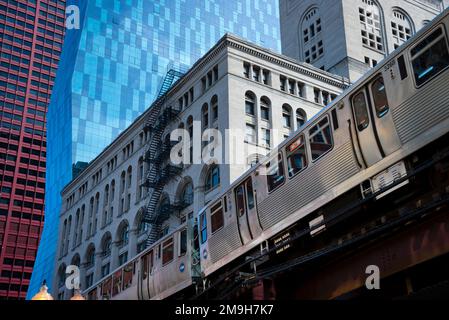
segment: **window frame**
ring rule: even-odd
[[[278,167],[278,171],[280,167],[282,168],[283,178],[281,183],[280,183],[274,188],[270,190],[270,188],[268,182],[268,171],[266,171],[266,181],[268,194],[271,194],[276,191],[282,186],[285,184],[286,180],[285,170],[284,163],[284,156],[282,152],[279,152],[268,161],[264,163],[263,167],[264,165],[265,170],[268,170],[268,165],[272,163],[272,161],[276,159],[276,160]]]
[[[179,230],[178,239],[179,243],[178,250],[178,257],[181,257],[186,255],[187,254],[188,246],[188,239],[187,228],[185,228],[180,231]],[[185,249],[183,250],[182,246],[183,238],[183,234],[185,234]]]
[[[356,128],[358,132],[358,133],[362,132],[368,128],[370,126],[371,122],[369,111],[368,97],[365,89],[363,88],[355,93],[351,98],[351,107],[355,122]],[[355,107],[354,108],[355,104],[354,101],[356,97],[360,95],[361,93],[364,97],[365,109],[368,121],[366,126],[362,128],[361,127],[359,123]]]
[[[325,116],[315,123],[308,131],[308,141],[310,156],[313,164],[317,162],[324,157],[333,150],[335,146],[334,135],[331,122],[329,117],[330,116],[326,114],[326,116]],[[331,144],[332,142],[331,148],[330,148],[325,152],[315,159],[313,159],[313,154],[312,150],[311,137],[310,133],[315,127],[319,126],[321,122],[326,119],[327,119],[328,125],[330,132]],[[321,130],[321,125],[320,128]]]
[[[382,74],[380,74],[374,78],[370,83],[369,87],[373,105],[374,108],[377,116],[379,120],[380,119],[384,117],[389,113],[390,109],[390,105],[386,89],[386,86],[384,78]],[[380,113],[378,109],[374,92],[374,84],[380,80],[382,80],[384,88],[385,98],[387,102],[387,104],[383,107],[384,109]]]
[[[204,211],[204,212],[200,214],[199,229],[200,240],[201,244],[202,244],[206,243],[208,239],[207,216],[207,211]]]
[[[175,238],[171,237],[170,238],[163,241],[161,248],[162,252],[162,256],[161,258],[163,267],[169,264],[174,261],[174,255],[175,257],[174,248],[174,239]],[[166,259],[166,255],[167,249],[169,249],[171,246],[171,258],[168,260],[164,260]]]
[[[286,153],[287,155],[286,160],[288,172],[289,179],[291,180],[293,179],[302,172],[307,169],[309,164],[308,161],[308,157],[307,142],[304,134],[300,134],[296,140],[292,143],[286,147]],[[295,173],[295,174],[291,175],[291,171],[289,163],[289,160],[290,156],[296,155],[296,151],[302,147],[303,149],[304,147],[304,153],[306,161],[306,163],[304,167],[300,170]],[[290,149],[293,145],[297,144],[300,139],[302,139],[302,143],[297,146],[294,150],[290,151]]]
[[[444,68],[434,75],[419,85],[415,74],[414,60],[419,57],[425,52],[436,44],[442,39],[446,45],[446,48],[449,55],[449,40],[447,34],[446,28],[444,24],[440,24],[430,33],[425,36],[420,38],[408,51],[409,64],[411,68],[414,80],[414,84],[416,88],[420,88],[437,77],[444,72],[449,68],[449,64]],[[432,41],[433,45],[428,44],[422,49],[417,53],[413,55],[412,51],[422,44],[425,41],[436,32],[439,30],[437,29],[441,29],[442,34],[436,38],[443,38],[437,41],[435,40]]]
[[[224,214],[224,210],[222,201],[221,199],[213,205],[210,210],[211,228],[211,234],[213,235],[224,228],[225,223]],[[219,227],[215,228],[214,227],[214,219],[219,213],[221,217],[221,220],[217,220],[217,221],[221,221],[221,225]]]

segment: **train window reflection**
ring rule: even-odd
[[[163,265],[167,264],[173,260],[174,256],[174,249],[173,238],[169,239],[163,243],[162,263]]]
[[[332,134],[328,117],[326,117],[314,127],[309,131],[312,160],[314,161],[316,160],[332,149],[333,145]]]
[[[439,28],[419,44],[415,48],[411,50],[412,58],[412,64],[413,66],[416,84],[419,86],[423,84],[434,77],[449,66],[449,53],[446,40],[442,29]]]
[[[205,211],[201,216],[200,219],[200,225],[201,243],[204,244],[207,240],[207,219]]]
[[[252,181],[251,177],[246,183],[247,194],[248,208],[250,210],[254,209],[255,205],[254,194],[252,182]]]
[[[242,185],[236,189],[236,204],[238,216],[241,217],[246,213],[245,202],[245,195],[244,186]]]
[[[224,223],[223,210],[221,201],[215,205],[211,210],[211,230],[212,234],[219,230],[223,227]]]
[[[182,256],[186,254],[187,250],[187,229],[185,229],[180,232],[180,247],[179,256]]]
[[[298,139],[287,148],[287,157],[288,169],[289,177],[292,178],[307,167],[307,163],[306,150],[304,140],[304,136],[301,135]]]
[[[266,166],[266,174],[267,180],[268,192],[272,192],[284,183],[285,179],[283,163],[283,158],[281,153],[279,153],[276,161],[276,158],[272,159]]]
[[[356,95],[354,97],[352,103],[355,115],[357,127],[360,132],[366,129],[369,125],[369,118],[366,99],[363,90]]]
[[[387,114],[389,110],[389,105],[387,95],[383,77],[380,77],[374,81],[371,87],[374,103],[376,111],[378,117],[381,118]]]

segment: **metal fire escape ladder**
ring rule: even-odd
[[[175,119],[179,112],[178,111],[166,106],[167,93],[174,83],[176,78],[178,81],[184,74],[171,68],[165,77],[159,92],[158,97],[151,107],[152,111],[146,120],[145,125],[145,130],[149,130],[150,138],[145,154],[145,161],[147,162],[146,185],[148,192],[149,199],[143,221],[150,226],[149,235],[146,241],[146,247],[150,246],[159,239],[162,223],[170,216],[165,213],[171,208],[160,208],[156,210],[160,200],[165,183],[175,174],[171,165],[163,166],[164,161],[170,153],[169,147],[162,142],[162,136],[168,124]]]

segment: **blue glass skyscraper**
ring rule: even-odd
[[[60,193],[63,187],[73,179],[73,164],[90,162],[122,131],[152,103],[169,64],[176,69],[183,69],[191,65],[211,48],[225,33],[230,32],[275,51],[280,51],[279,17],[278,0],[85,0],[67,1],[79,7],[81,14],[80,29],[67,30],[60,64],[47,117],[47,160],[45,214],[45,224],[27,298],[35,294],[44,279],[48,282],[52,280],[57,243],[59,216],[61,201]]]

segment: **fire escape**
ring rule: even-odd
[[[175,82],[183,76],[183,73],[170,68],[163,82],[157,99],[152,106],[152,110],[145,123],[145,130],[149,131],[150,135],[150,139],[145,154],[145,160],[147,164],[146,182],[145,184],[148,189],[149,200],[143,221],[150,226],[148,237],[146,241],[146,247],[150,246],[161,237],[160,235],[162,223],[168,219],[172,210],[170,204],[160,203],[162,192],[166,183],[172,178],[182,172],[183,167],[171,165],[169,161],[171,151],[173,144],[169,141],[162,141],[162,136],[168,124],[177,118],[180,111],[166,105],[166,94]]]

